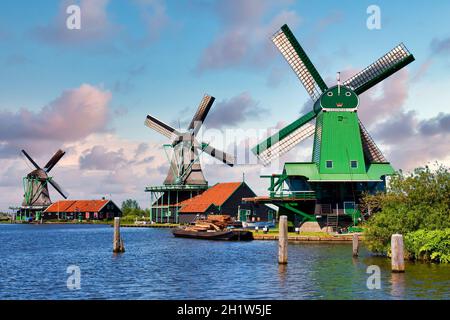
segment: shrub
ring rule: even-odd
[[[450,173],[446,167],[441,166],[434,172],[427,167],[415,169],[413,173],[406,176],[401,172],[391,177],[389,190],[385,193],[379,193],[375,195],[364,195],[362,202],[364,207],[370,207],[372,212],[375,212],[365,224],[365,239],[369,249],[374,252],[386,254],[390,251],[390,238],[392,234],[399,233],[405,235],[418,230],[442,230],[450,227]]]
[[[445,263],[450,263],[450,228],[443,230],[435,230],[431,231],[425,230],[420,230],[409,233],[405,236],[405,248],[409,253],[411,258],[429,261]]]
[[[132,199],[128,199],[122,202],[122,220],[125,221],[135,221],[136,218],[141,219],[144,215],[144,217],[148,217],[150,213],[149,209],[141,209],[137,201]]]

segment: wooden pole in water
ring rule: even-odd
[[[400,273],[405,272],[404,256],[403,237],[401,234],[393,234],[391,238],[391,253],[392,257],[391,258],[392,272],[398,272]]]
[[[358,256],[359,248],[359,238],[358,234],[353,234],[352,241],[353,253],[353,257],[357,257]]]
[[[114,232],[113,247],[113,251],[114,253],[118,253],[125,252],[123,241],[120,236],[120,217],[115,217],[114,220]]]
[[[278,260],[279,264],[287,264],[288,260],[288,231],[287,216],[282,215],[284,216],[280,216],[279,223],[279,247]]]

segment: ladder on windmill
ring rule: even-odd
[[[326,226],[328,231],[330,227],[333,232],[337,231],[338,223],[338,212],[335,213],[337,214],[333,214],[333,211],[331,207],[331,204],[322,204],[321,207],[321,211],[322,215],[326,215],[327,219]]]

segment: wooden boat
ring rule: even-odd
[[[210,217],[206,220],[197,220],[194,225],[178,228],[172,231],[174,236],[178,237],[199,239],[210,240],[218,240],[245,241],[252,240],[253,236],[252,232],[233,228],[234,227],[229,216],[221,216],[215,215]]]
[[[242,230],[226,230],[218,231],[212,230],[202,231],[186,230],[186,228],[178,228],[173,230],[173,235],[176,237],[188,238],[208,240],[231,241],[248,241],[253,239],[253,236],[251,232]]]

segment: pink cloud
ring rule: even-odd
[[[295,26],[299,23],[300,19],[294,11],[284,10],[273,16],[266,22],[267,16],[270,16],[273,9],[278,8],[278,4],[266,0],[262,1],[258,0],[243,1],[233,0],[231,1],[218,1],[214,8],[221,22],[220,32],[217,36],[203,52],[196,68],[197,72],[201,73],[209,70],[222,69],[230,67],[243,66],[259,67],[267,65],[275,56],[275,50],[270,40],[271,35],[285,23]]]
[[[84,138],[93,133],[106,131],[110,115],[109,105],[111,98],[111,93],[100,89],[88,84],[84,84],[77,88],[64,91],[59,97],[37,112],[26,109],[22,109],[16,113],[0,111],[0,157],[7,157],[18,153],[21,148],[29,148],[33,151],[41,153],[45,150],[51,151],[63,142],[73,141]]]

